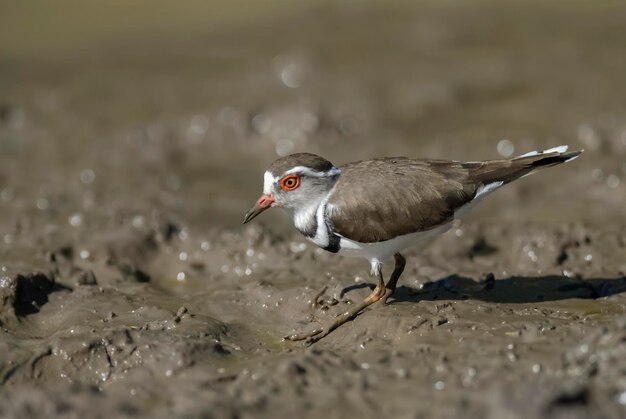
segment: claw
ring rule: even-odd
[[[301,334],[296,333],[283,337],[283,340],[298,341],[302,340],[309,339],[317,335],[318,335],[324,331],[324,328],[320,327],[319,327],[308,333],[299,333]]]

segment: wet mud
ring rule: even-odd
[[[620,418],[626,413],[626,105],[623,6],[609,2],[568,7],[480,3],[471,8],[433,3],[387,5],[376,3],[300,6],[226,27],[187,27],[174,16],[172,31],[161,35],[139,28],[123,49],[115,33],[100,35],[96,50],[60,50],[56,56],[2,49],[0,127],[0,415],[8,417],[364,417],[505,417]],[[518,181],[484,200],[472,215],[423,250],[407,250],[407,267],[389,304],[374,306],[311,347],[281,338],[329,320],[366,296],[374,286],[367,261],[339,257],[317,248],[293,231],[287,215],[271,210],[242,227],[242,216],[261,192],[263,170],[276,156],[295,151],[315,151],[337,164],[372,156],[403,155],[470,160],[504,157],[561,144],[587,150],[578,160]],[[367,22],[371,35],[358,35]]]

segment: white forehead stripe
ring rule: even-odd
[[[268,170],[264,174],[264,182],[263,193],[267,195],[271,194],[272,188],[272,184],[276,182],[278,179],[273,176]]]
[[[339,175],[342,171],[338,168],[333,166],[330,170],[323,172],[317,171],[307,167],[303,166],[297,166],[285,172],[280,178],[274,176],[267,170],[264,174],[264,181],[263,194],[271,194],[272,190],[272,185],[278,182],[279,179],[285,176],[290,174],[297,173],[307,176],[320,178],[323,177],[333,177]]]
[[[284,175],[295,173],[300,173],[306,176],[317,177],[331,177],[339,175],[342,171],[338,168],[333,166],[330,170],[323,172],[317,171],[307,167],[303,166],[297,166],[285,172]]]

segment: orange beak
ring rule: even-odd
[[[254,206],[248,211],[244,217],[243,224],[244,224],[250,221],[262,212],[271,207],[275,200],[269,195],[264,194],[259,198]]]

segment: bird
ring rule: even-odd
[[[336,166],[326,159],[311,153],[296,153],[281,157],[274,161],[264,173],[262,195],[245,215],[243,223],[247,223],[269,208],[280,207],[288,210],[292,215],[295,228],[310,241],[326,251],[345,256],[363,258],[370,262],[371,274],[378,282],[370,295],[326,324],[320,325],[310,331],[288,335],[283,339],[295,341],[305,340],[308,345],[321,339],[345,323],[354,319],[367,307],[377,302],[384,304],[394,294],[398,281],[404,270],[406,261],[401,252],[412,246],[425,245],[434,238],[450,229],[454,221],[467,215],[471,209],[488,195],[505,185],[541,169],[568,162],[578,157],[584,150],[568,151],[568,146],[563,145],[542,151],[534,151],[509,159],[461,162],[457,161],[400,157],[380,157]],[[393,271],[385,284],[382,272],[382,264],[393,257],[395,263]]]

